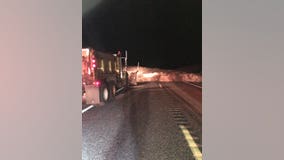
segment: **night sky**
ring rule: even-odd
[[[202,59],[202,0],[144,0],[103,0],[83,15],[83,47],[93,47],[97,50],[108,51],[128,50],[128,61],[129,65],[136,65],[139,60],[141,66],[168,68],[175,68],[192,65],[201,65]]]

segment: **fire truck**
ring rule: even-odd
[[[115,95],[120,91],[128,89],[128,75],[126,71],[127,63],[127,53],[126,51],[124,58],[119,50],[118,54],[113,54],[105,52],[101,52],[96,50],[92,48],[83,48],[82,51],[82,100],[83,104],[97,104],[103,102],[108,102],[114,99]]]

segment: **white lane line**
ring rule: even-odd
[[[198,146],[195,142],[193,137],[191,135],[187,128],[183,125],[179,125],[180,129],[181,129],[186,140],[188,144],[188,145],[192,152],[194,157],[195,157],[196,160],[202,160],[202,154],[198,147]]]
[[[162,86],[159,82],[159,87],[162,88]]]
[[[202,89],[202,87],[189,82],[186,83],[189,84],[198,88]]]
[[[82,114],[90,109],[94,107],[94,105],[90,105],[90,106],[82,110]]]

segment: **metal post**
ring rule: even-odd
[[[139,60],[137,66],[137,71],[139,71]]]
[[[121,56],[119,57],[120,63],[120,70],[119,68],[120,72],[120,77],[123,78],[123,74],[122,71],[123,73],[122,62],[122,57]]]

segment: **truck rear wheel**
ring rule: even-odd
[[[110,87],[110,91],[111,95],[110,96],[112,97],[110,97],[112,101],[115,97],[116,93],[116,86],[113,84],[111,84]]]
[[[115,97],[116,92],[116,88],[115,85],[111,85],[111,94],[112,92],[111,96],[114,97]]]
[[[108,102],[110,98],[110,92],[108,87],[106,86],[108,85],[103,84],[101,87],[100,93],[101,99],[103,102]]]

